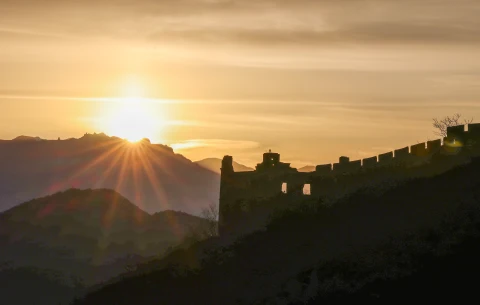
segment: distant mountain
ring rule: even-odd
[[[165,210],[178,210],[198,215],[203,208],[219,200],[219,175],[196,164],[181,155],[175,154],[171,147],[158,144],[152,144],[146,139],[139,143],[133,144],[116,137],[110,137],[102,133],[100,134],[87,134],[79,139],[36,141],[37,138],[21,136],[13,140],[0,140],[0,211],[6,210],[20,203],[74,187],[79,189],[98,188],[114,189],[147,212],[153,213]]]
[[[316,170],[316,167],[314,166],[306,166],[299,168],[298,171],[301,172],[312,172]]]
[[[19,136],[15,138],[11,141],[42,141],[44,140],[39,137],[22,136]]]
[[[196,163],[202,167],[207,169],[216,173],[220,173],[221,166],[222,160],[217,158],[209,158],[194,162]],[[250,171],[254,171],[254,169],[238,163],[237,162],[233,162],[234,171],[239,172]]]
[[[0,214],[0,267],[7,262],[8,268],[0,268],[0,279],[4,277],[16,278],[30,282],[30,286],[36,286],[43,283],[53,289],[61,289],[71,301],[73,292],[77,293],[79,289],[74,289],[79,278],[84,285],[92,285],[124,272],[127,264],[140,263],[148,257],[157,257],[163,254],[167,249],[180,243],[191,230],[203,228],[207,220],[181,212],[167,211],[150,215],[113,190],[84,190],[72,189],[56,194],[24,203]],[[5,300],[1,298],[10,292],[25,289],[30,291],[29,287],[11,283],[7,287],[0,285],[0,303]],[[45,274],[55,274],[56,281],[52,282]],[[53,304],[53,299],[46,298],[44,304]],[[16,304],[29,304],[28,300],[22,303],[16,298]]]

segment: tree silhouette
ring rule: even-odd
[[[208,207],[203,208],[201,213],[203,218],[208,221],[202,223],[198,225],[188,225],[189,229],[182,241],[179,245],[168,250],[164,252],[166,254],[170,253],[175,250],[181,248],[187,248],[201,241],[208,239],[212,237],[218,236],[218,218],[219,214],[218,205],[212,202]]]
[[[211,203],[207,208],[203,208],[202,211],[202,215],[207,221],[206,227],[203,234],[207,237],[217,236],[218,234],[218,219],[219,213],[217,204]]]
[[[433,126],[435,130],[434,133],[439,136],[443,137],[447,137],[447,128],[453,126],[455,126],[463,124],[469,124],[473,122],[473,118],[469,119],[465,119],[461,120],[462,115],[457,113],[456,114],[439,119],[440,118],[433,118]]]

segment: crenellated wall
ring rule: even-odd
[[[462,156],[480,155],[480,124],[469,124],[467,128],[463,125],[448,128],[446,137],[442,140],[435,140],[416,144],[361,160],[350,161],[349,157],[341,156],[338,163],[318,165],[315,171],[306,173],[293,168],[287,163],[281,163],[279,154],[270,152],[264,154],[262,163],[258,164],[255,171],[234,173],[233,166],[233,157],[225,156],[222,162],[221,176],[219,226],[221,235],[234,229],[232,225],[240,216],[233,211],[232,207],[244,206],[245,202],[273,197],[279,195],[286,183],[285,196],[311,196],[309,198],[316,199],[330,196],[337,197],[365,186],[417,176],[437,174],[461,163]],[[302,191],[308,183],[310,187],[310,194],[306,195]]]

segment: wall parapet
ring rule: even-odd
[[[316,168],[316,172],[319,173],[323,173],[328,174],[332,172],[332,164],[325,164],[323,165],[317,165]]]
[[[468,124],[468,131],[464,125],[448,127],[446,138],[433,140],[408,146],[367,158],[352,161],[346,156],[340,156],[338,163],[317,165],[314,172],[303,173],[291,167],[289,163],[280,163],[280,155],[270,151],[263,156],[263,163],[258,164],[255,171],[234,173],[233,164],[233,158],[226,155],[222,161],[220,195],[219,221],[220,231],[225,231],[229,219],[228,212],[229,207],[245,200],[269,198],[280,194],[285,186],[284,196],[298,196],[307,195],[302,192],[308,183],[310,191],[309,195],[313,198],[337,192],[343,192],[374,180],[391,179],[395,176],[405,178],[417,168],[421,168],[423,165],[432,167],[431,172],[436,172],[434,162],[443,162],[451,156],[462,156],[463,151],[471,155],[480,155],[480,123],[475,124]],[[442,169],[447,167],[440,165]]]

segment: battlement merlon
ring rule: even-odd
[[[233,158],[234,157],[226,155],[228,156],[224,156],[223,161],[222,159],[221,174],[223,174],[221,175],[234,173],[233,162]]]

